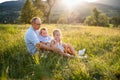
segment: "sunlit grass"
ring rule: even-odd
[[[48,28],[49,33],[52,37],[52,31],[55,29],[60,29],[62,32],[62,38],[63,42],[69,43],[73,45],[73,46],[77,51],[81,49],[86,48],[87,50],[85,55],[88,57],[85,59],[71,58],[73,59],[67,58],[65,58],[55,53],[50,53],[48,57],[46,58],[40,55],[37,56],[35,55],[32,56],[28,54],[24,41],[24,35],[26,31],[29,27],[31,25],[21,25],[1,24],[0,27],[0,78],[3,79],[24,79],[37,80],[41,79],[56,80],[92,80],[96,79],[105,80],[115,80],[120,79],[120,34],[120,29],[118,28],[110,28],[98,27],[90,26],[92,27],[80,25],[54,24],[43,24],[42,27],[44,27]]]

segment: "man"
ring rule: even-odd
[[[56,52],[64,56],[69,57],[71,56],[69,55],[64,53],[59,50],[58,48],[54,47],[50,47],[46,45],[40,43],[37,36],[36,30],[38,30],[40,28],[41,24],[41,19],[37,17],[34,17],[31,21],[31,26],[30,27],[27,31],[24,38],[25,40],[26,46],[27,44],[27,48],[29,52],[29,53],[34,54],[35,54],[37,50],[43,49]]]

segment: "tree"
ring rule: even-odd
[[[109,26],[109,18],[103,13],[102,13],[99,15],[98,22],[99,23],[98,26]]]
[[[49,23],[50,23],[50,17],[51,11],[53,7],[57,0],[45,0],[46,3],[44,5],[42,0],[32,0],[34,5],[44,13],[44,17],[46,17],[46,22]]]
[[[32,1],[34,5],[35,6],[41,11],[43,12],[44,16],[46,15],[47,11],[46,12],[47,7],[46,4],[43,4],[42,0],[32,0]]]
[[[100,11],[97,10],[97,8],[94,8],[93,11],[93,15],[92,15],[94,20],[96,21],[95,26],[98,26],[99,25],[99,21],[98,18],[99,20]]]
[[[33,5],[31,1],[30,0],[26,0],[26,1],[21,11],[20,18],[19,18],[22,23],[30,23],[31,18],[36,17],[34,16],[42,17],[43,15],[43,13],[34,6]]]
[[[110,23],[113,24],[114,27],[118,27],[120,24],[120,16],[115,16],[117,17],[113,17],[110,19]]]
[[[94,20],[95,19],[91,17],[93,16],[89,16],[85,19],[84,24],[91,25],[93,25],[97,22]]]
[[[109,26],[109,18],[103,13],[98,10],[96,9],[98,8],[94,8],[93,11],[92,15],[87,17],[86,18],[84,22],[84,24],[86,24],[92,26]]]
[[[50,16],[52,8],[56,2],[58,0],[47,0],[48,6],[49,6],[48,9],[46,17],[47,18],[47,22],[50,23]]]

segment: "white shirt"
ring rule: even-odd
[[[27,46],[27,48],[29,52],[30,53],[34,54],[37,50],[36,49],[36,44],[39,43],[39,40],[36,34],[36,32],[31,25],[30,27],[27,31],[24,38],[25,42]]]
[[[52,38],[49,36],[42,36],[38,33],[40,33],[37,29],[36,33],[38,38],[40,42],[45,42],[43,43],[51,42]]]

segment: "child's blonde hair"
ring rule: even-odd
[[[58,31],[61,35],[61,30],[59,29],[55,29],[53,32],[53,37]]]

